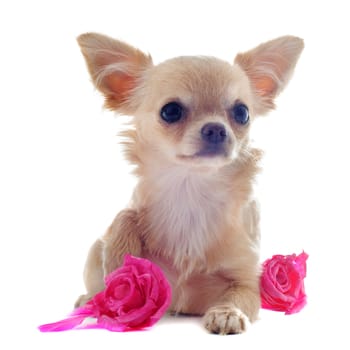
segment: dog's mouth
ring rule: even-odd
[[[195,166],[199,164],[202,165],[211,166],[209,165],[217,166],[221,164],[226,164],[231,161],[230,152],[227,147],[216,145],[211,145],[202,148],[198,151],[191,155],[187,155],[183,154],[177,155],[177,158],[181,161],[192,164]]]
[[[206,157],[210,158],[217,157],[223,157],[225,158],[229,156],[229,153],[226,146],[221,144],[208,144],[200,149],[200,150],[193,155],[196,157]]]

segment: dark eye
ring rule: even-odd
[[[183,107],[178,103],[174,102],[170,102],[162,107],[160,114],[161,118],[166,122],[170,124],[170,123],[174,123],[178,121],[182,118],[184,111],[183,112]]]
[[[235,104],[231,111],[231,114],[234,119],[238,124],[243,125],[247,124],[249,120],[249,111],[247,106],[241,103]]]

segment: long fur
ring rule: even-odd
[[[133,117],[130,128],[122,133],[126,156],[135,166],[135,174],[139,180],[128,208],[119,213],[103,237],[95,242],[89,253],[84,274],[87,293],[78,299],[77,305],[83,304],[103,287],[103,277],[121,264],[126,253],[148,258],[157,263],[167,275],[173,289],[172,312],[203,315],[205,327],[213,333],[241,333],[257,318],[260,304],[259,285],[259,211],[253,195],[254,180],[259,168],[261,151],[251,147],[249,141],[249,126],[259,114],[264,114],[274,106],[273,100],[288,82],[303,46],[301,38],[285,37],[263,44],[248,52],[237,56],[234,66],[213,57],[179,57],[154,66],[149,56],[122,42],[95,33],[80,36],[79,41],[95,86],[106,96],[106,106],[120,113],[130,113]],[[209,122],[221,123],[228,135],[224,154],[207,157],[195,155],[203,145],[200,129]],[[180,102],[185,108],[186,115],[180,122],[170,125],[159,119],[160,108],[170,101]],[[247,126],[238,125],[230,116],[230,109],[237,101],[246,103],[250,111],[250,122]]]

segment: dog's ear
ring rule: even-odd
[[[274,108],[274,99],[284,88],[287,84],[294,70],[295,66],[304,46],[303,40],[299,38],[291,36],[285,36],[262,44],[255,48],[247,52],[238,54],[235,59],[235,63],[241,67],[247,75],[251,83],[254,92],[258,99],[257,112],[261,114],[265,113],[270,109]]]
[[[93,82],[98,90],[99,90],[105,95],[105,106],[110,109],[123,113],[131,112],[132,107],[132,96],[139,83],[143,73],[148,68],[152,66],[152,60],[150,56],[145,54],[139,50],[125,43],[100,34],[92,33],[81,34],[77,39],[87,63],[88,69],[91,75]]]

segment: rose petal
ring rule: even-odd
[[[306,276],[306,261],[308,258],[308,254],[307,254],[303,251],[300,255],[295,258],[295,263],[301,277],[301,278],[305,278]]]
[[[283,292],[283,290],[278,283],[276,279],[277,274],[280,266],[280,262],[271,261],[271,266],[267,266],[266,273],[262,275],[262,279],[261,282],[263,287],[262,290],[269,295],[270,295],[275,299],[279,299],[283,301],[287,300],[286,299],[286,295]]]
[[[98,316],[97,327],[103,327],[111,330],[120,329],[128,330],[133,329],[139,329],[150,326],[157,322],[164,313],[170,304],[171,300],[171,291],[170,286],[160,268],[148,260],[127,255],[126,254],[123,266],[106,277],[106,288],[102,300],[102,293],[97,302],[101,311]]]
[[[150,321],[150,325],[152,325],[158,321],[164,314],[170,305],[171,303],[172,294],[171,291],[171,287],[169,283],[165,278],[161,270],[157,265],[153,265],[152,268],[154,274],[159,282],[159,287],[158,294],[159,296],[156,303],[158,308],[154,314],[152,316]]]
[[[286,315],[300,311],[306,305],[306,297],[303,280],[306,275],[306,262],[308,255],[303,252],[298,256],[294,254],[285,256],[281,255],[274,255],[271,259],[267,259],[262,265],[262,272],[260,281],[261,293],[261,304],[263,308],[279,311],[285,311]]]
[[[147,300],[147,302],[140,308],[132,310],[129,311],[124,314],[120,314],[116,319],[120,324],[123,324],[127,326],[132,328],[139,327],[141,328],[150,326],[150,319],[157,309],[157,307],[152,300]]]
[[[56,322],[48,324],[45,324],[38,327],[41,332],[58,332],[72,329],[78,326],[84,321],[85,317],[86,316],[76,316],[72,317],[69,317],[66,319]]]
[[[121,307],[127,305],[131,309],[142,306],[145,298],[138,284],[136,277],[132,275],[130,276],[122,276],[122,278],[118,278],[107,286],[105,293],[105,299],[108,304],[109,309],[115,312]]]
[[[135,282],[137,285],[139,289],[142,294],[144,299],[149,297],[150,292],[152,285],[152,277],[149,273],[145,273],[140,275],[135,278]]]
[[[119,322],[119,321],[113,318],[106,315],[101,315],[98,319],[97,324],[92,327],[89,328],[103,328],[111,331],[118,332],[123,332],[127,330],[127,327]]]
[[[117,277],[122,276],[129,276],[132,272],[133,266],[125,266],[123,265],[112,272],[105,277],[105,284],[106,286],[113,282]]]
[[[124,266],[132,266],[135,270],[137,275],[141,275],[147,273],[152,269],[153,263],[150,261],[146,259],[135,257],[131,255],[127,254],[124,259]]]

